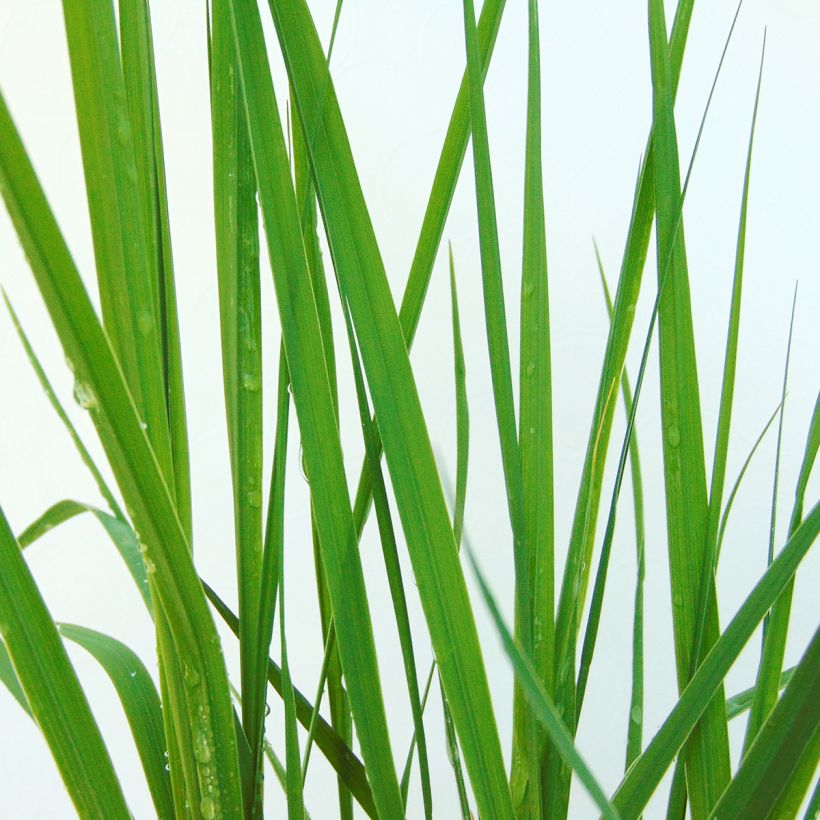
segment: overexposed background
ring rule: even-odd
[[[800,280],[783,439],[777,545],[782,543],[810,416],[820,381],[820,275],[820,141],[820,8],[815,0],[747,0],[740,16],[705,131],[685,210],[707,461],[713,449],[744,162],[764,26],[769,30],[752,178],[739,366],[727,482],[731,482],[779,398],[794,282]],[[543,126],[554,380],[557,562],[563,562],[607,328],[591,241],[595,235],[613,288],[620,263],[637,167],[652,117],[645,3],[541,3],[544,121]],[[396,299],[400,298],[464,61],[462,10],[459,0],[347,0],[331,65],[370,211]],[[212,217],[210,138],[204,3],[164,0],[152,4],[189,415],[197,561],[204,577],[234,602],[233,526],[222,392]],[[62,15],[59,0],[0,1],[0,84],[90,291],[94,268]],[[454,243],[471,400],[471,453],[466,528],[508,616],[511,612],[512,563],[484,332],[472,170],[469,151],[443,240]],[[39,387],[6,316],[0,314],[0,502],[17,532],[59,498],[98,502],[94,487]],[[63,525],[26,554],[55,619],[96,627],[126,641],[155,670],[152,629],[127,573],[95,522],[84,517]],[[608,791],[622,775],[629,695],[628,654],[635,567],[629,489],[624,489],[598,646],[577,743]],[[509,2],[486,87],[513,357],[517,357],[526,68],[526,3]],[[654,351],[638,417],[647,507],[646,674],[645,739],[658,727],[676,698],[665,535],[656,358]],[[0,692],[0,817],[72,817],[73,809],[38,731],[4,690]],[[734,508],[719,572],[721,618],[726,623],[765,568],[776,430],[772,430],[755,458]],[[412,357],[433,443],[452,476],[455,458],[450,317],[445,255],[439,253]],[[291,663],[296,686],[312,694],[321,661],[321,639],[315,607],[306,484],[294,468],[288,483],[287,556]],[[71,399],[72,378],[4,210],[0,215],[0,277],[58,391],[94,453],[100,453],[91,424]],[[695,8],[676,111],[684,169],[734,10],[734,0],[718,0]],[[413,728],[380,552],[370,524],[362,546],[395,756],[402,762]],[[127,726],[112,689],[96,664],[73,646],[70,651],[106,737],[135,817],[151,817],[152,808]],[[506,754],[509,748],[511,671],[481,602],[473,597]],[[798,577],[786,663],[795,663],[816,626],[820,562],[813,554]],[[455,817],[459,811],[436,701],[427,711],[436,816]],[[313,754],[307,787],[307,806],[315,818],[336,816],[335,777],[318,752]],[[342,431],[347,467],[356,476],[362,452],[350,372],[342,366]],[[262,269],[267,327],[265,389],[274,395],[278,325],[268,269]],[[655,289],[651,249],[628,362],[634,377]],[[759,645],[755,637],[727,678],[730,693],[752,684]],[[414,586],[408,581],[420,671],[431,658]],[[327,43],[335,2],[310,0],[319,31]],[[281,702],[272,693],[269,732],[281,749]],[[594,817],[594,807],[576,785],[571,817]],[[272,776],[267,786],[269,816],[278,816],[284,801]],[[662,788],[645,816],[662,817],[665,802]],[[266,453],[271,457],[273,401],[268,400]],[[612,447],[618,449],[625,424],[619,407]],[[410,816],[420,816],[420,791],[412,785]],[[277,91],[286,94],[283,69],[276,55]],[[226,653],[237,669],[235,643],[226,636]],[[742,723],[733,723],[732,742],[742,741]],[[819,482],[815,475],[806,500],[817,499]],[[291,466],[295,466],[299,439],[293,435]]]

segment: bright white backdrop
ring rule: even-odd
[[[738,381],[728,475],[732,479],[778,400],[794,280],[800,281],[783,444],[778,534],[782,537],[820,374],[819,166],[820,8],[814,0],[746,0],[718,87],[688,198],[686,220],[707,454],[714,436],[745,149],[764,25],[768,27],[767,53],[753,169]],[[565,548],[607,329],[590,239],[596,236],[612,283],[620,261],[636,171],[651,115],[645,3],[599,3],[543,3],[544,154],[555,389],[558,561]],[[333,71],[367,199],[395,294],[401,294],[464,59],[461,5],[457,0],[347,0],[334,53]],[[203,4],[163,0],[153,10],[190,422],[197,558],[203,574],[232,599],[233,567],[230,491],[220,369],[210,183],[210,134]],[[0,3],[0,83],[81,270],[90,275],[93,264],[60,3],[56,0]],[[467,530],[509,615],[512,570],[483,324],[470,155],[444,236],[453,242],[459,279],[471,404],[472,442],[467,509]],[[17,530],[62,497],[96,502],[95,491],[30,371],[7,317],[0,315],[0,502]],[[98,627],[124,640],[152,664],[152,632],[126,573],[93,521],[77,519],[33,547],[28,559],[56,619]],[[628,646],[635,567],[628,494],[624,495],[597,655],[578,739],[580,748],[607,788],[615,788],[621,776],[628,704],[628,671],[619,659]],[[515,340],[520,254],[526,55],[526,3],[509,2],[486,87],[511,335]],[[639,415],[648,515],[645,733],[654,732],[675,699],[664,524],[657,379],[654,355]],[[74,814],[41,737],[5,691],[0,691],[0,816],[14,818],[70,817]],[[765,567],[775,435],[768,435],[735,506],[720,569],[721,614],[725,623]],[[444,258],[439,255],[412,357],[434,444],[453,474],[454,432],[448,291]],[[297,685],[312,693],[320,661],[320,637],[310,592],[295,592],[313,581],[306,488],[296,469],[288,486],[287,556],[291,660]],[[0,214],[0,277],[60,394],[96,453],[92,427],[71,400],[71,379],[7,217]],[[677,107],[682,162],[687,160],[715,68],[734,12],[734,0],[696,4]],[[370,532],[363,547],[392,734],[401,760],[412,726],[379,551]],[[125,721],[105,677],[86,656],[72,652],[120,772],[135,817],[151,817],[151,806]],[[795,662],[816,625],[820,561],[811,555],[798,581],[787,663]],[[476,610],[505,747],[509,736],[510,670],[478,598]],[[437,816],[456,817],[457,804],[436,705],[431,707],[430,737]],[[332,771],[315,754],[308,784],[308,807],[317,819],[336,815]],[[357,469],[361,455],[350,373],[342,372],[343,434],[347,465]],[[646,271],[629,361],[634,372],[653,297],[651,264]],[[271,394],[275,375],[276,326],[269,275],[262,277],[269,324],[265,384]],[[751,684],[759,641],[754,639],[727,679],[731,691]],[[328,37],[334,2],[312,0],[319,31]],[[590,803],[576,787],[572,817],[594,817]],[[271,695],[270,731],[278,737],[281,704]],[[278,787],[268,786],[270,817],[283,805]],[[416,642],[423,670],[430,653],[419,629]],[[662,817],[664,800],[657,799],[646,817]],[[619,441],[624,421],[619,416],[613,440]],[[808,498],[819,494],[815,477]]]

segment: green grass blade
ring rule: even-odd
[[[528,88],[524,193],[524,223],[520,313],[519,426],[523,527],[522,535],[527,557],[528,586],[526,594],[531,600],[532,660],[547,692],[553,694],[554,638],[554,521],[552,402],[550,332],[546,238],[541,148],[542,144],[540,39],[537,1],[528,2]],[[530,817],[539,817],[541,810],[540,762],[537,749],[528,765],[513,765],[512,788],[520,806],[524,800]],[[525,722],[524,701],[520,689],[516,689],[514,707],[518,732],[522,731]]]
[[[465,33],[477,210],[485,319],[493,394],[510,522],[512,531],[515,584],[515,630],[526,655],[532,659],[532,586],[530,575],[534,557],[524,529],[524,505],[520,448],[515,414],[496,210],[482,81],[473,0],[464,0]],[[540,812],[539,762],[535,734],[535,723],[528,714],[527,702],[516,681],[513,711],[512,767],[510,783],[514,810],[536,818]],[[522,379],[533,378],[536,365],[535,360],[523,362]],[[527,343],[521,347],[528,354],[536,354]],[[539,253],[545,245],[534,237]],[[533,261],[527,252],[526,263],[533,266]],[[528,219],[525,223],[527,231],[533,230]],[[540,274],[528,270],[528,275],[535,277]],[[530,177],[527,181],[530,187],[535,184]]]
[[[324,357],[330,383],[334,407],[338,424],[338,389],[332,320],[327,280],[319,242],[317,201],[311,173],[308,146],[316,138],[314,133],[307,135],[298,109],[293,111],[293,149],[295,186],[309,272],[311,277],[322,336]],[[343,684],[342,671],[335,639],[335,630],[329,593],[321,561],[315,519],[312,524],[318,600],[324,643],[331,653],[326,666],[326,677],[331,723],[348,743],[352,742],[353,727],[348,697]],[[340,820],[353,820],[352,797],[340,779],[338,785],[340,813]],[[337,0],[326,61],[329,67],[341,12],[342,0]]]
[[[649,8],[653,90],[653,122],[658,272],[663,274],[665,260],[670,259],[669,279],[659,304],[659,333],[664,465],[675,643],[679,689],[686,687],[693,666],[700,578],[713,569],[705,564],[706,527],[708,514],[702,428],[684,236],[677,223],[681,188],[673,104],[674,99],[663,8],[657,0],[650,0]],[[729,780],[728,737],[722,688],[718,689],[714,703],[706,710],[687,747],[687,783],[694,818],[705,817]],[[715,593],[710,594],[703,634],[705,650],[717,639],[718,629]]]
[[[264,41],[261,20],[255,4],[241,0],[230,2],[248,127],[292,386],[324,566],[336,620],[338,649],[348,685],[352,711],[377,806],[385,816],[399,816],[403,809],[389,742],[368,605],[348,495],[332,398],[322,351],[321,331],[306,262],[300,222]]]
[[[777,699],[778,685],[782,670],[792,602],[793,584],[789,584],[775,604],[770,615],[759,666],[753,702],[747,727],[745,747],[749,748]],[[804,454],[795,492],[795,500],[789,527],[790,534],[798,527],[801,521],[806,489],[820,446],[820,394],[818,394],[811,421]]]
[[[768,564],[773,560],[776,532],[776,518],[780,469],[780,463],[785,403],[787,393],[791,346],[793,335],[795,313],[797,300],[797,283],[795,283],[784,368],[778,422],[778,432],[776,444],[770,522],[768,550]],[[764,630],[764,634],[768,626],[768,618]]]
[[[96,315],[4,102],[0,95],[0,188],[66,356],[74,368],[78,398],[91,415],[142,543],[146,544],[146,568],[153,571],[153,582],[173,637],[180,666],[188,668],[188,688],[176,677],[172,688],[179,710],[185,709],[198,732],[204,733],[212,751],[212,776],[189,782],[191,797],[210,810],[232,816],[241,812],[237,756],[227,677],[218,639],[190,555],[190,547],[176,512],[176,507],[106,335]],[[178,737],[183,756],[196,772],[195,754],[190,738]]]
[[[703,629],[706,618],[709,587],[714,584],[718,537],[724,489],[725,477],[734,394],[745,252],[748,205],[753,144],[760,97],[765,49],[764,37],[748,143],[742,195],[728,327],[719,411],[709,495],[709,506],[705,560],[707,570],[703,573],[698,602],[693,657],[693,670],[699,660]]]
[[[268,653],[266,645],[261,659],[258,631],[260,624],[262,553],[262,403],[261,308],[259,256],[259,232],[253,162],[243,108],[231,18],[226,3],[215,3],[211,18],[211,113],[213,141],[214,208],[223,376],[233,494],[238,595],[241,634],[240,647],[242,723],[250,745],[254,771],[261,769],[261,740],[264,715],[264,670],[261,664]]]
[[[258,641],[256,660],[258,667],[256,674],[261,681],[260,694],[263,712],[257,718],[260,722],[260,737],[264,740],[264,719],[266,708],[267,680],[266,667],[273,633],[277,594],[280,572],[280,551],[279,544],[284,542],[285,479],[290,411],[289,377],[284,349],[280,343],[275,440],[264,539],[261,574]]]
[[[281,648],[282,697],[285,712],[286,778],[287,807],[289,820],[303,820],[305,814],[302,776],[301,757],[299,748],[294,690],[290,674],[287,649],[285,605],[284,560],[284,538],[277,538],[279,557],[278,566],[279,576],[278,583],[280,636]],[[240,634],[240,644],[242,639]]]
[[[514,406],[508,337],[494,192],[474,9],[472,0],[464,0],[465,33],[468,69],[468,82],[471,117],[480,249],[486,325],[494,399],[510,519],[513,533],[516,574],[516,620],[529,653],[530,649],[530,600],[525,548],[523,537],[523,503],[521,481],[521,466]]]
[[[711,817],[795,817],[809,786],[820,756],[820,700],[817,696],[820,685],[820,631],[816,631],[790,682],[745,755],[738,771],[714,808]]]
[[[171,792],[169,771],[166,767],[167,758],[160,699],[151,676],[138,656],[123,643],[105,634],[75,625],[59,624],[60,634],[81,646],[99,662],[114,686],[131,729],[158,817],[169,818],[174,817],[174,806]]]
[[[673,760],[710,704],[729,670],[775,600],[787,585],[820,532],[820,503],[815,505],[747,597],[720,637],[713,645],[667,718],[639,758],[632,765],[611,800],[624,817],[638,817]]]
[[[286,789],[286,771],[284,766],[281,762],[268,742],[263,739],[263,752],[271,766],[277,779],[285,791]],[[306,808],[304,811],[304,820],[311,820],[311,816]]]
[[[0,633],[31,711],[50,749],[71,798],[81,817],[129,818],[130,814],[106,748],[85,696],[40,593],[28,568],[4,514],[0,508]]]
[[[645,562],[645,530],[642,474],[637,434],[633,425],[629,445],[630,472],[632,483],[636,546],[636,582],[634,600],[632,650],[631,688],[626,755],[626,769],[640,753],[642,744],[644,676],[643,633]],[[597,243],[595,247],[596,260],[609,320],[612,321],[612,302]],[[621,390],[626,418],[630,419],[633,414],[633,398],[628,375],[625,368],[621,380]],[[575,714],[580,715],[580,707]],[[581,669],[585,666],[582,660]]]
[[[747,214],[752,152],[762,79],[765,38],[764,34],[752,120],[750,129],[744,178],[727,337],[718,421],[709,494],[707,530],[702,572],[697,600],[694,635],[692,645],[690,677],[702,657],[704,629],[708,615],[709,597],[713,594],[720,544],[720,522],[734,393],[746,235]],[[685,814],[686,793],[682,759],[678,759],[671,789],[667,817],[681,817]]]
[[[4,291],[3,296],[15,330],[24,348],[27,357],[46,396],[69,435],[83,463],[89,471],[101,495],[105,500],[113,514],[119,518],[124,519],[124,514],[117,501],[81,439],[78,432],[65,411],[54,390],[28,338],[23,329],[18,317]]]
[[[53,529],[68,520],[84,513],[90,513],[103,527],[122,558],[151,616],[154,611],[148,581],[148,575],[139,542],[133,530],[126,522],[92,506],[67,499],[54,504],[19,534],[18,539],[20,547],[24,549]]]
[[[472,820],[473,816],[470,806],[463,772],[458,742],[452,717],[443,688],[439,680],[448,754],[448,758],[454,774],[458,794],[462,820]]]
[[[780,411],[780,404],[778,404],[750,450],[741,468],[729,494],[722,516],[719,530],[715,560],[716,567],[719,560],[723,539],[731,510],[735,499],[751,461],[763,439]]]
[[[456,413],[456,480],[453,519],[453,532],[456,545],[460,546],[464,522],[464,510],[466,501],[469,449],[469,411],[466,381],[466,369],[461,329],[455,270],[451,245],[449,251],[449,263],[454,363],[454,378]]]
[[[311,151],[311,163],[322,215],[342,289],[350,307],[420,596],[443,680],[481,812],[499,819],[510,816],[510,798],[480,649],[450,523],[405,344],[353,162],[351,150],[321,48],[308,10],[302,0],[276,0],[270,5],[285,63],[307,133],[318,134]],[[319,101],[317,89],[327,89]]]
[[[311,717],[308,729],[308,734],[305,744],[305,750],[302,765],[302,774],[303,782],[306,778],[312,746],[325,688],[328,680],[328,673],[330,662],[334,648],[335,638],[335,629],[329,631],[328,638],[324,650],[322,664],[314,698]],[[403,778],[401,782],[402,798],[406,803],[406,789]]]
[[[735,695],[727,698],[727,719],[730,720],[743,714],[750,709],[755,690],[755,687],[751,687]],[[795,666],[782,672],[778,685],[778,690],[783,689],[789,682],[794,672]]]
[[[574,741],[557,708],[543,687],[531,662],[524,654],[503,621],[500,611],[471,551],[468,546],[467,552],[486,604],[490,612],[510,661],[536,716],[547,732],[551,741],[562,757],[577,775],[605,818],[616,820],[620,816],[607,797],[575,747]]]
[[[297,719],[305,729],[309,729],[313,720],[315,725],[314,732],[315,742],[326,758],[369,817],[376,817],[377,815],[365,769],[360,760],[344,741],[320,715],[314,716],[314,705],[294,686],[294,693]],[[238,637],[239,631],[239,619],[209,585],[203,581],[203,586],[205,593],[222,619],[234,635]],[[281,667],[268,658],[266,672],[269,683],[281,697],[283,690]]]
[[[150,256],[144,215],[140,201],[135,137],[124,80],[112,0],[64,0],[63,7],[93,240],[104,323],[166,481],[171,478],[171,449],[164,389],[157,287],[154,262]]]
[[[360,359],[348,307],[343,303],[344,313],[354,377],[357,400],[368,462],[372,473],[371,482],[374,503],[387,576],[397,625],[418,753],[424,813],[427,820],[432,819],[432,797],[429,766],[411,628],[394,529],[376,441],[375,426],[372,421]]]
[[[191,493],[186,411],[184,395],[180,342],[163,147],[150,12],[147,0],[119,0],[119,21],[123,79],[131,124],[137,173],[137,190],[144,221],[147,261],[155,284],[162,364],[162,376],[169,428],[175,492],[180,519],[190,541],[191,535]]]

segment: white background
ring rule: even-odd
[[[739,367],[727,481],[731,482],[779,398],[793,287],[800,279],[783,443],[777,544],[782,543],[818,380],[820,293],[820,160],[820,9],[815,0],[746,1],[729,51],[693,176],[685,213],[707,458],[711,462],[747,138],[764,27],[769,28],[753,169]],[[544,154],[554,375],[557,562],[563,562],[607,328],[590,239],[597,237],[611,285],[620,263],[635,177],[651,114],[645,2],[543,3],[541,7],[544,97]],[[362,181],[395,297],[401,294],[464,61],[462,6],[457,0],[347,0],[331,65]],[[203,575],[233,602],[232,520],[221,376],[211,203],[210,144],[204,4],[167,0],[152,4],[190,421],[197,562]],[[58,0],[0,1],[0,84],[77,261],[94,293],[92,254],[61,9]],[[508,616],[511,612],[512,566],[484,333],[470,152],[444,236],[453,243],[459,282],[471,404],[471,452],[466,528]],[[99,503],[92,484],[37,384],[6,316],[0,314],[0,502],[17,531],[61,497]],[[97,627],[125,641],[154,669],[151,625],[122,565],[93,520],[75,519],[34,546],[26,555],[55,619]],[[628,489],[623,496],[600,637],[577,743],[608,791],[616,788],[622,773],[629,691],[628,653],[635,565]],[[526,65],[526,3],[509,1],[486,87],[510,329],[515,358],[519,285]],[[658,727],[676,699],[664,521],[656,357],[654,350],[639,417],[648,520],[645,738]],[[16,818],[70,817],[74,814],[44,742],[7,693],[0,690],[0,817]],[[720,616],[725,625],[765,567],[775,440],[773,429],[760,449],[735,504],[719,571]],[[435,448],[453,475],[455,434],[448,290],[444,254],[439,254],[412,357]],[[291,660],[296,685],[312,694],[322,655],[315,605],[306,485],[294,469],[288,487],[287,558]],[[71,378],[7,217],[0,214],[0,277],[61,396],[95,453],[100,453],[90,424],[71,400]],[[684,168],[734,9],[733,1],[696,4],[676,112]],[[369,527],[363,548],[395,756],[402,764],[412,729],[401,662],[377,540]],[[87,656],[71,650],[137,818],[153,815],[125,720],[105,676]],[[509,745],[511,673],[481,602],[473,597],[506,754]],[[816,625],[820,561],[810,555],[798,579],[786,663],[795,663]],[[457,802],[435,699],[428,719],[436,817],[457,816]],[[336,816],[332,770],[313,754],[306,798],[314,819]],[[350,373],[342,370],[342,433],[348,470],[356,475],[362,454]],[[278,331],[268,270],[262,269],[267,328],[265,390],[274,395]],[[651,249],[628,362],[634,376],[655,290]],[[756,635],[728,678],[728,691],[744,688],[753,681],[759,639]],[[413,585],[408,582],[420,669],[426,670],[430,655]],[[334,2],[312,0],[319,31],[328,39]],[[281,703],[271,694],[270,732],[281,749]],[[594,809],[576,784],[571,816],[593,817]],[[268,814],[276,817],[283,804],[278,785],[269,777]],[[661,790],[645,816],[661,818],[665,804]],[[419,788],[412,786],[410,815],[420,816]],[[624,424],[619,408],[612,444],[618,448]],[[808,505],[818,497],[817,477],[809,487]],[[276,57],[279,96],[287,90]],[[226,637],[228,659],[235,664],[235,644]],[[733,743],[742,740],[742,726],[733,724]]]

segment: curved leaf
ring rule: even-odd
[[[105,634],[76,625],[60,624],[58,628],[61,634],[84,648],[98,661],[110,679],[116,690],[133,735],[156,811],[160,818],[173,818],[175,814],[170,785],[170,776],[167,767],[167,753],[159,695],[151,677],[141,660],[131,649],[121,642]]]

